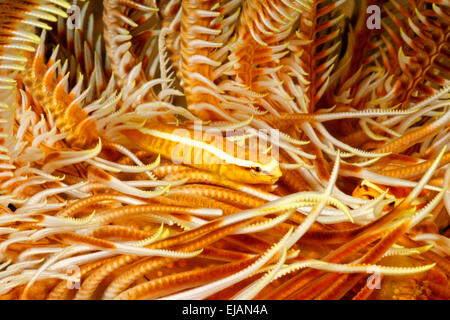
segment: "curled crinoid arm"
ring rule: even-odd
[[[283,60],[285,73],[281,80],[285,81],[291,95],[295,97],[300,108],[304,112],[313,112],[317,109],[316,105],[324,94],[330,84],[330,78],[337,62],[339,48],[341,44],[342,30],[342,21],[345,15],[338,9],[345,1],[313,1],[305,3],[300,12],[300,23],[294,37],[289,42],[290,55]]]
[[[398,97],[403,107],[407,107],[409,102],[414,102],[423,99],[433,92],[433,88],[437,85],[443,85],[445,82],[445,73],[448,73],[448,54],[449,29],[447,8],[441,4],[434,3],[432,11],[424,9],[429,5],[428,1],[421,2],[417,1],[413,1],[406,9],[401,7],[400,3],[396,1],[392,1],[386,5],[385,9],[389,16],[383,23],[390,26],[391,34],[390,42],[397,51],[398,70],[393,70],[395,72],[402,84],[402,94]],[[393,31],[394,27],[401,32]]]
[[[181,64],[183,80],[183,85],[186,96],[186,101],[189,109],[194,111],[202,118],[206,119],[210,117],[207,111],[200,111],[202,107],[212,109],[216,108],[220,109],[219,100],[214,93],[210,94],[207,93],[209,88],[201,89],[205,86],[204,82],[211,82],[213,68],[219,66],[220,62],[209,57],[214,48],[224,45],[215,40],[222,32],[220,23],[215,23],[217,17],[222,16],[221,4],[217,1],[182,1],[181,14],[181,42],[180,46],[181,54]],[[205,93],[195,91],[202,89]],[[195,78],[190,75],[194,75],[199,74]]]
[[[153,37],[159,33],[154,28],[158,22],[156,13],[158,9],[154,7],[141,4],[134,1],[126,1],[113,0],[104,2],[103,18],[104,30],[104,38],[106,46],[106,50],[113,72],[122,88],[128,84],[135,81],[135,88],[139,86],[152,78],[149,73],[151,66],[150,56],[142,63],[140,59],[148,55],[147,50],[152,54],[156,44],[156,39]],[[156,100],[156,95],[152,90],[147,93],[151,100]],[[153,31],[146,31],[143,25],[138,25],[143,22]],[[137,43],[133,43],[134,37],[137,37]],[[131,72],[134,68],[135,72]]]
[[[281,104],[285,108],[290,110],[296,108],[282,86],[282,82],[276,72],[282,67],[281,59],[289,53],[287,49],[289,36],[292,36],[292,29],[299,16],[300,6],[296,3],[290,3],[286,1],[277,1],[273,2],[265,1],[247,1],[243,6],[238,26],[236,31],[237,35],[235,41],[230,47],[231,53],[229,59],[230,71],[228,71],[238,83],[245,85],[247,89],[241,92],[251,101],[255,102],[261,108],[270,110],[269,106]]]
[[[57,48],[52,52],[54,53],[46,64],[45,61],[45,42],[46,35],[43,33],[42,39],[34,57],[27,64],[28,69],[24,77],[25,90],[30,93],[34,100],[37,104],[36,111],[39,117],[43,116],[51,118],[59,132],[67,135],[66,139],[71,145],[82,146],[92,146],[98,138],[96,124],[81,107],[93,88],[91,86],[84,90],[80,90],[77,97],[69,92],[68,75],[63,69],[57,70],[61,63],[52,58],[56,56]],[[73,89],[75,94],[82,85],[82,80],[80,79]],[[33,81],[37,78],[40,81]]]
[[[95,33],[96,25],[101,18],[94,12],[92,3],[75,1],[67,11],[74,14],[68,19],[65,17],[58,17],[58,21],[52,25],[52,30],[50,30],[48,36],[51,43],[59,48],[58,57],[62,62],[61,68],[66,68],[69,73],[69,82],[72,86],[76,84],[81,75],[83,75],[83,86],[87,87],[90,85],[94,87],[87,99],[88,103],[93,101],[94,97],[101,95],[107,84],[107,79],[111,72],[105,62],[106,57],[103,40],[100,35],[96,36]]]
[[[10,134],[14,131],[14,122],[10,115],[14,115],[16,104],[16,97],[20,98],[20,94],[17,90],[17,72],[21,72],[25,70],[28,56],[33,54],[40,40],[38,35],[36,35],[36,30],[45,29],[49,29],[48,21],[56,21],[58,15],[66,16],[65,12],[60,8],[66,8],[70,5],[64,1],[60,1],[54,4],[50,4],[46,2],[31,2],[19,3],[12,1],[4,1],[1,5],[2,7],[3,17],[0,22],[1,31],[0,32],[1,45],[0,52],[0,97],[1,101],[0,115],[1,119],[0,124],[0,131],[3,139],[7,138],[10,145],[18,143],[17,138]],[[9,150],[2,148],[0,152],[0,162],[8,162],[13,161],[17,154],[10,154]],[[11,176],[11,173],[2,173],[2,181],[4,177]]]

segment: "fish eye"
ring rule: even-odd
[[[262,171],[260,167],[253,167],[252,166],[251,171],[257,173],[261,173],[261,171]]]

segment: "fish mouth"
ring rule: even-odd
[[[267,182],[269,184],[273,184],[277,182],[278,180],[282,175],[281,171],[273,173],[274,172],[268,173],[270,172],[264,172],[263,170],[263,174],[267,177],[268,177]]]
[[[275,181],[279,179],[282,175],[282,173],[280,169],[279,169],[274,172],[262,172],[273,179],[271,180],[275,180]]]

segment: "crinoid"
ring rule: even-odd
[[[59,0],[0,0],[0,298],[9,299],[450,299],[450,242],[449,238],[450,184],[450,99],[450,6],[447,0],[108,0],[87,2]]]

